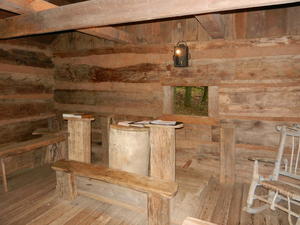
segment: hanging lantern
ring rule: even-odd
[[[174,52],[173,59],[175,68],[176,67],[186,67],[188,66],[189,50],[187,45],[186,42],[181,41],[177,43],[177,44],[174,48]]]

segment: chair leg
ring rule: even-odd
[[[258,167],[258,163],[257,159],[254,163],[253,175],[252,180],[249,191],[247,202],[247,206],[248,208],[252,207],[255,195],[255,191],[259,181]]]
[[[248,195],[247,203],[247,207],[244,208],[245,211],[249,213],[254,214],[258,213],[270,207],[267,204],[260,207],[254,208],[252,207],[255,199],[255,192],[260,180],[260,178],[258,172],[258,161],[255,161],[254,166],[252,181],[250,187]]]
[[[2,158],[0,159],[1,161],[2,174],[3,184],[4,192],[8,192],[8,188],[6,174],[4,159],[5,158]]]

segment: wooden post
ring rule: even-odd
[[[73,174],[60,171],[56,171],[56,181],[57,179],[56,191],[58,192],[59,196],[60,197],[66,200],[74,200],[77,196],[77,189],[75,183],[75,178]]]
[[[163,94],[164,92],[163,99],[163,114],[173,114],[174,108],[174,87],[168,86],[163,86]]]
[[[148,225],[166,225],[170,224],[170,200],[163,197],[157,194],[149,193],[148,196]]]
[[[175,126],[150,125],[150,145],[151,149],[150,160],[150,176],[153,177],[170,181],[175,181],[175,129],[183,126],[182,124]],[[170,224],[170,201],[157,195],[149,194],[148,197],[148,225],[166,225]]]
[[[102,142],[102,149],[103,153],[100,157],[100,153],[99,155],[99,159],[102,155],[102,162],[106,164],[108,167],[109,157],[109,129],[111,122],[111,116],[107,116],[103,117],[100,117],[101,134],[102,134],[101,140]]]
[[[66,114],[69,115],[65,117],[66,113],[64,116],[64,119],[68,120],[68,134],[69,132],[68,141],[68,156],[69,160],[73,160],[87,163],[91,163],[91,121],[95,119],[90,115],[84,114],[86,115],[81,115],[82,118],[77,118],[75,113],[74,116],[75,117],[69,116],[74,114]]]
[[[167,180],[171,181],[175,181],[175,128],[168,126],[162,126],[154,125],[150,127],[150,146],[151,150],[150,161],[150,176],[153,177]]]
[[[8,189],[7,180],[5,166],[4,158],[1,158],[1,162],[2,174],[3,184],[4,192],[8,192]]]
[[[235,131],[234,124],[232,123],[227,123],[221,122],[220,133],[220,183],[227,184],[234,184],[235,182],[235,163],[236,165],[235,156],[236,152],[235,151]]]

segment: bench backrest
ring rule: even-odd
[[[0,158],[5,157],[16,155],[33,150],[39,148],[53,144],[66,140],[66,135],[60,134],[58,135],[45,135],[41,137],[26,141],[1,145],[0,148]]]

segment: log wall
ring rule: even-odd
[[[44,48],[22,44],[16,42],[2,41],[0,44],[0,144],[5,144],[15,142],[28,140],[34,138],[31,133],[38,128],[46,128],[51,124],[55,117],[55,113],[53,99],[53,71],[54,65],[51,58],[51,53]],[[42,149],[37,151],[5,159],[8,174],[21,168],[35,167],[43,164],[46,152]]]
[[[186,68],[174,68],[172,64],[173,46],[168,44],[148,45],[129,45],[111,48],[94,48],[64,52],[60,51],[54,53],[56,67],[55,78],[55,104],[57,109],[61,111],[86,111],[101,114],[121,114],[133,116],[141,116],[158,117],[162,116],[163,102],[163,86],[189,85],[194,86],[211,86],[214,93],[210,94],[214,107],[209,108],[215,112],[210,112],[211,117],[207,118],[182,116],[178,118],[171,115],[162,117],[166,119],[175,119],[185,121],[185,128],[177,131],[176,145],[177,151],[177,166],[186,167],[196,170],[203,170],[218,175],[219,157],[219,120],[232,121],[236,125],[237,161],[238,180],[243,181],[247,180],[251,174],[253,164],[247,158],[253,156],[275,157],[278,135],[273,127],[278,124],[292,124],[300,121],[299,113],[300,81],[300,36],[285,36],[280,38],[241,40],[219,40],[203,42],[188,42],[191,53],[191,65]],[[266,165],[263,172],[267,172],[271,169]]]

